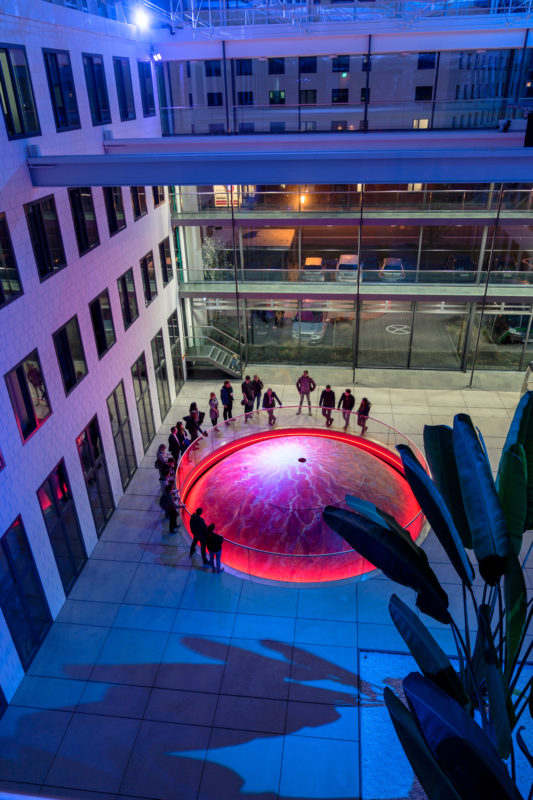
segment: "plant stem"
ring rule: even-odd
[[[498,601],[499,613],[499,617],[500,623],[503,619],[503,604],[501,586],[501,581],[498,581],[497,587]],[[501,634],[499,644],[499,657],[500,665],[504,664],[503,663],[503,644],[504,638]]]
[[[483,729],[486,730],[487,720],[485,708],[481,698],[481,694],[470,657],[466,649],[465,644],[459,630],[456,625],[452,617],[450,617],[450,624],[455,631],[463,649],[465,656],[471,675],[481,716],[482,717]]]
[[[524,666],[525,665],[530,654],[533,649],[533,639],[528,647],[518,668],[514,678],[512,682],[509,687],[511,692],[513,692],[521,672]]]
[[[515,704],[515,709],[517,709],[520,702],[522,698],[523,698],[527,691],[530,686],[533,686],[533,677],[528,681],[518,697]]]
[[[467,601],[465,584],[463,582],[462,587],[463,601],[463,605],[465,628],[465,632],[466,646],[468,649],[467,651],[470,655],[471,649],[470,636],[468,614]]]

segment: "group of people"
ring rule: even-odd
[[[217,573],[223,572],[224,568],[221,565],[221,558],[222,546],[224,539],[221,535],[216,533],[214,522],[208,525],[202,516],[203,512],[203,508],[197,508],[190,518],[190,529],[193,539],[190,548],[190,557],[192,558],[196,550],[196,547],[199,542],[202,557],[203,567],[211,566],[212,572]],[[208,560],[206,550],[210,551]]]

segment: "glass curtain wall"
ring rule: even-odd
[[[157,390],[161,419],[163,420],[166,416],[170,407],[170,397],[163,334],[161,328],[152,340],[151,345]]]
[[[122,380],[107,400],[108,410],[123,490],[127,487],[137,467],[130,421],[123,383]]]
[[[114,503],[110,485],[106,462],[101,440],[98,421],[96,415],[76,439],[77,446],[90,504],[93,515],[97,535],[100,536],[114,509]]]
[[[132,367],[132,377],[142,439],[144,451],[145,453],[155,434],[155,427],[146,366],[145,354],[142,353]]]

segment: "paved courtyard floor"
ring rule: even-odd
[[[199,554],[190,562],[187,541],[180,531],[170,536],[158,505],[158,480],[153,465],[157,445],[167,439],[170,425],[185,414],[192,399],[205,409],[212,386],[204,381],[185,384],[88,561],[0,723],[0,789],[64,798],[160,800],[347,800],[360,797],[376,800],[424,797],[416,788],[383,709],[382,691],[412,669],[405,647],[390,620],[386,605],[393,590],[414,608],[414,592],[393,585],[378,572],[365,581],[296,588],[267,585],[225,573],[216,576],[202,569]],[[456,411],[467,411],[482,431],[494,469],[518,398],[518,392],[354,387],[357,400],[365,393],[371,399],[373,416],[399,429],[420,446],[424,423],[451,424]],[[461,603],[459,582],[430,531],[423,545],[450,598],[452,613]],[[453,652],[449,630],[425,618],[447,653]],[[298,400],[293,385],[271,385],[286,405]],[[527,572],[528,587],[532,586],[532,569]]]

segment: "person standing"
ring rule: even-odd
[[[315,390],[316,384],[309,374],[307,370],[304,370],[302,375],[297,379],[296,387],[300,395],[300,400],[299,407],[297,414],[301,413],[304,396],[306,397],[310,416],[312,413],[311,408],[310,393]]]
[[[322,414],[326,420],[326,427],[329,427],[333,424],[332,411],[335,407],[335,393],[328,383],[320,396],[319,404],[322,408]]]
[[[215,393],[211,391],[209,402],[209,412],[211,423],[213,427],[217,425],[219,416],[219,405],[218,400]]]
[[[232,417],[233,399],[233,389],[229,380],[226,380],[223,385],[221,391],[221,400],[223,407],[223,418],[228,425],[229,421]]]
[[[201,429],[201,423],[203,420],[197,408],[196,403],[191,403],[189,415],[184,417],[186,428],[190,435],[191,441],[192,443],[198,438],[200,433],[206,437],[208,433]]]
[[[171,484],[167,484],[164,489],[163,493],[160,500],[160,507],[165,511],[165,515],[169,520],[169,533],[173,533],[177,528],[179,523],[177,521],[179,505],[176,505],[176,502],[173,496],[173,488]]]
[[[254,402],[253,386],[249,375],[247,375],[241,385],[241,388],[243,397],[241,403],[244,407],[245,417],[245,423],[249,422],[249,416],[253,410]]]
[[[346,430],[348,428],[350,420],[351,412],[355,404],[355,399],[351,392],[351,389],[347,388],[340,398],[338,406],[339,409],[342,408],[342,413],[345,423],[344,429]]]
[[[269,425],[274,425],[277,419],[274,415],[274,409],[277,402],[281,407],[281,402],[274,391],[270,388],[268,388],[263,397],[262,407],[267,410],[269,418]]]
[[[221,556],[222,546],[224,539],[222,536],[214,532],[215,524],[211,523],[207,528],[207,546],[210,556],[209,562],[213,573],[219,573],[224,571],[224,569],[221,565]]]
[[[190,530],[193,536],[193,540],[190,547],[190,557],[192,558],[195,552],[197,543],[200,542],[201,554],[204,568],[210,565],[206,555],[207,524],[202,516],[203,509],[199,506],[191,517],[190,522]]]
[[[182,420],[176,423],[176,437],[179,443],[180,449],[181,454],[183,454],[190,444],[190,440],[187,438]]]
[[[258,411],[260,407],[260,403],[262,392],[264,385],[258,376],[259,375],[254,375],[252,380],[252,384],[254,397],[254,401],[256,401],[256,408]]]
[[[372,404],[369,401],[366,397],[363,397],[359,407],[357,411],[357,423],[361,428],[361,436],[367,431],[367,423],[370,410]]]
[[[171,432],[168,438],[168,448],[176,464],[178,463],[181,453],[181,447],[180,442],[177,435],[177,426],[173,426],[171,429]]]

